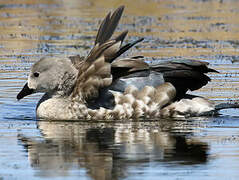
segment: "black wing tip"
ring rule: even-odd
[[[137,43],[143,41],[144,39],[145,38],[141,38],[136,41]]]
[[[140,38],[126,45],[127,46],[130,48],[139,43],[140,41],[141,43],[144,39],[145,38]]]
[[[220,72],[214,69],[208,68],[208,72],[220,73]]]
[[[125,7],[125,5],[121,5],[115,10],[118,11],[122,11],[122,13]]]

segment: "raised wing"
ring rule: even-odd
[[[123,53],[133,46],[139,42],[143,40],[143,38],[140,39],[122,46],[122,43],[126,36],[129,31],[124,31],[115,38],[111,40],[111,36],[112,36],[118,24],[124,10],[124,6],[121,6],[112,13],[113,14],[109,13],[103,21],[96,36],[95,45],[86,58],[83,61],[83,58],[79,56],[74,56],[70,58],[73,64],[79,71],[76,84],[73,91],[73,97],[81,97],[85,101],[89,102],[99,97],[99,90],[102,94],[102,92],[109,93],[106,91],[101,91],[112,84],[113,77],[111,71],[111,62],[112,62]]]

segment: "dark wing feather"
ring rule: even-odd
[[[151,68],[161,72],[166,71],[181,69],[186,70],[192,70],[204,73],[212,72],[216,72],[219,73],[216,70],[208,68],[209,63],[200,61],[193,60],[187,59],[182,59],[180,60],[175,60],[167,61],[160,63],[156,63],[158,64],[151,65]]]
[[[111,57],[107,59],[108,62],[112,62],[118,57],[125,52],[138,43],[144,40],[144,38],[141,38],[137,40],[127,44],[120,48],[116,53],[111,55]]]
[[[143,38],[142,38],[131,43],[129,43],[122,47],[121,46],[128,32],[127,30],[120,33],[117,37],[112,40],[110,40],[119,22],[123,12],[125,6],[121,6],[115,10],[111,16],[110,12],[106,17],[101,24],[97,34],[94,47],[89,54],[88,58],[86,59],[95,59],[95,57],[92,57],[92,53],[95,56],[99,57],[100,55],[104,55],[105,59],[106,62],[110,62],[110,63],[126,51],[135,45],[143,40]],[[102,46],[103,46],[109,42],[111,42],[114,41],[114,43],[109,46],[105,47],[107,48],[102,48]],[[98,51],[97,53],[95,52]]]
[[[117,43],[115,40],[110,40],[112,41],[108,41],[100,45],[98,44],[95,46],[94,47],[89,54],[85,60],[85,61],[90,62],[94,61],[95,60],[101,56],[104,55],[105,51],[109,48],[113,46]]]
[[[217,72],[216,70],[208,68],[208,63],[206,62],[190,60],[175,60],[171,61],[160,63],[150,66],[152,70],[157,72],[162,73],[165,80],[165,82],[169,82],[173,84],[177,90],[177,94],[178,98],[182,97],[188,90],[192,90],[191,91],[199,89],[204,86],[211,80],[206,74],[206,73],[211,72]]]
[[[98,44],[100,45],[104,43],[110,39],[114,32],[118,24],[123,12],[124,8],[124,6],[120,6],[120,7],[116,9],[112,15],[111,14],[111,13],[108,14],[101,24],[100,28],[99,28],[97,36],[96,35],[95,45]]]
[[[185,60],[175,60],[171,61],[171,63],[176,64],[184,65],[184,67],[189,67],[197,71],[205,73],[212,72],[217,72],[217,73],[219,72],[213,69],[209,68],[208,67],[209,63],[207,62],[193,60],[187,59],[183,59]]]
[[[118,35],[115,39],[116,41],[120,41],[123,42],[128,33],[128,30],[126,30],[124,31]]]
[[[149,70],[149,65],[143,61],[143,57],[142,56],[138,56],[136,57],[127,58],[123,59],[115,60],[115,61],[111,63],[111,74],[113,75],[113,79],[117,79],[121,77],[127,76],[131,74],[133,73],[131,72],[145,71]]]
[[[194,71],[182,70],[174,70],[176,71],[167,72],[163,73],[163,75],[165,82],[169,82],[173,84],[177,91],[177,95],[179,98],[183,96],[188,90],[192,90],[191,91],[199,89],[207,84],[210,80],[210,78],[206,75],[205,74]]]

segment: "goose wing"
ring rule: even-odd
[[[162,73],[162,74],[164,78],[165,82],[169,82],[174,85],[177,91],[177,95],[179,98],[185,95],[185,93],[189,90],[193,91],[199,89],[207,84],[211,79],[205,74],[209,72],[214,72],[218,73],[217,71],[208,67],[209,63],[200,61],[180,59],[178,60],[173,60],[155,64],[150,66],[150,69],[157,72]]]
[[[139,42],[143,40],[143,38],[127,44],[122,46],[123,41],[127,35],[128,31],[121,32],[116,38],[111,38],[118,24],[124,10],[124,6],[120,6],[120,7],[116,9],[113,13],[109,13],[106,17],[102,22],[98,31],[95,42],[94,46],[85,59],[79,56],[74,56],[70,58],[73,64],[78,70],[78,75],[77,79],[72,95],[73,98],[80,98],[85,101],[88,102],[98,98],[100,94],[104,93],[108,94],[108,89],[107,91],[101,90],[111,85],[113,78],[111,71],[111,63],[118,57],[123,53],[133,46]]]
[[[177,94],[177,99],[183,98],[188,90],[192,91],[199,89],[207,84],[211,79],[206,73],[213,72],[219,73],[217,71],[208,67],[209,63],[200,61],[190,60],[180,59],[182,60],[174,60],[157,63],[150,65],[144,62],[143,57],[134,57],[120,60],[116,60],[112,63],[112,67],[111,69],[113,77],[113,82],[110,89],[123,92],[128,85],[133,85],[140,89],[147,85],[155,87],[160,85],[165,82],[169,82],[176,88]]]

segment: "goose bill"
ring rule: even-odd
[[[25,97],[26,96],[30,95],[30,94],[34,93],[34,89],[30,89],[28,86],[28,83],[26,83],[20,92],[19,92],[17,96],[17,100],[19,100]]]

